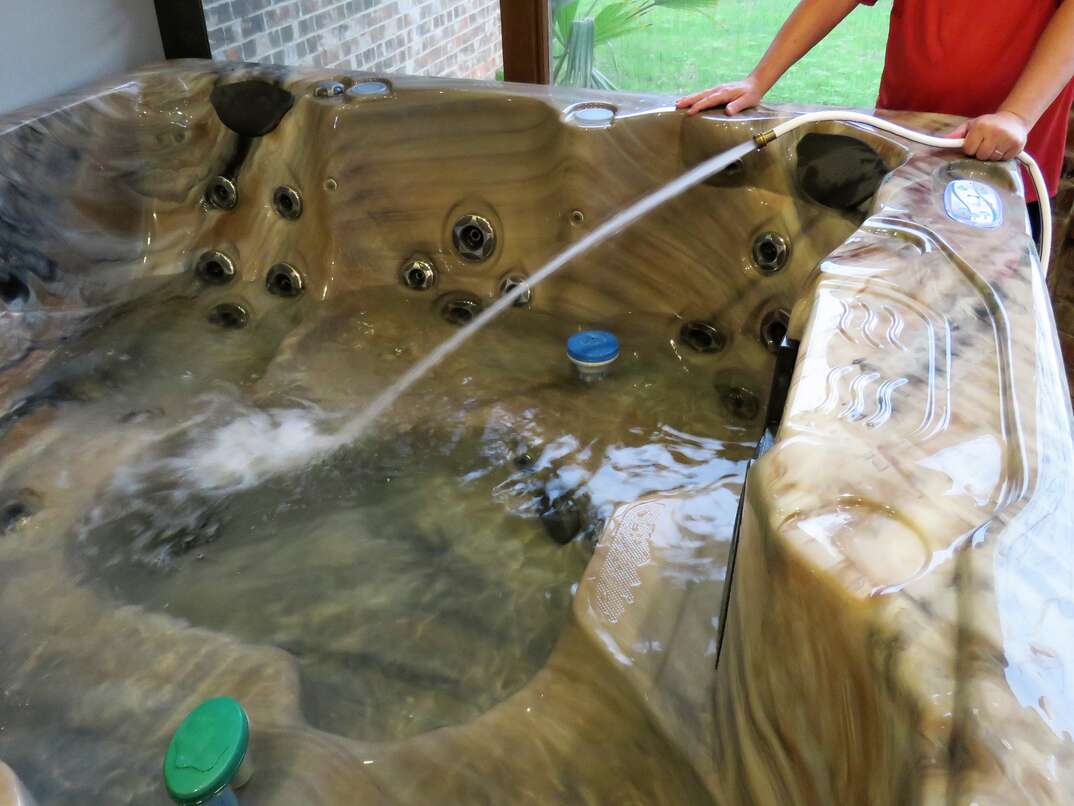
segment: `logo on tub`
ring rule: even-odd
[[[970,226],[985,229],[997,228],[1003,221],[1003,205],[998,193],[990,186],[981,182],[972,180],[955,180],[948,184],[944,196],[946,212],[951,219]]]

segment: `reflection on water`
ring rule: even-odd
[[[4,482],[33,478],[35,496],[68,517],[40,538],[41,559],[61,553],[75,590],[107,609],[131,604],[255,645],[276,647],[298,664],[302,713],[311,724],[328,732],[364,740],[400,739],[472,720],[523,688],[546,665],[569,617],[570,604],[603,523],[619,505],[653,493],[704,487],[741,473],[759,424],[749,420],[730,421],[716,397],[717,369],[685,364],[642,320],[617,323],[625,355],[612,377],[593,386],[578,382],[563,355],[564,340],[579,324],[525,310],[506,316],[409,392],[357,443],[340,436],[353,414],[449,332],[451,327],[395,288],[323,304],[315,316],[293,307],[270,311],[243,331],[220,331],[205,322],[203,306],[173,294],[115,314],[60,352],[22,396],[36,400],[34,415],[9,428],[6,438],[28,441],[2,462]],[[43,739],[65,734],[63,710],[12,715],[0,699],[0,724],[20,725],[17,740],[0,731],[0,757],[20,757],[23,774],[48,802],[53,764]],[[51,448],[74,438],[94,446],[93,468],[62,468],[67,452]],[[713,496],[710,511],[693,513],[696,523],[726,523],[734,500]],[[88,755],[66,775],[94,777],[110,762]],[[20,655],[7,677],[33,688],[30,667]],[[75,679],[89,649],[57,660]],[[69,592],[54,589],[31,604],[46,611]],[[15,650],[32,653],[51,640],[44,630]],[[115,673],[115,686],[141,673],[136,663]],[[79,478],[97,478],[90,490]]]

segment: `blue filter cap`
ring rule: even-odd
[[[604,365],[610,363],[619,357],[620,351],[619,339],[611,332],[599,330],[577,332],[567,340],[567,348],[568,356],[572,362],[582,365]]]

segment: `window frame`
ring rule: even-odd
[[[550,42],[551,38],[549,0],[500,0],[504,72],[504,78],[508,81],[537,84],[550,84]]]

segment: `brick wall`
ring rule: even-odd
[[[499,0],[203,0],[211,47],[216,58],[237,61],[253,61],[382,72],[492,79],[502,64]]]
[[[1053,203],[1055,226],[1054,250],[1056,254],[1049,279],[1062,349],[1065,359],[1068,379],[1074,391],[1074,114],[1072,114],[1071,127],[1069,131],[1064,171],[1059,191]]]

